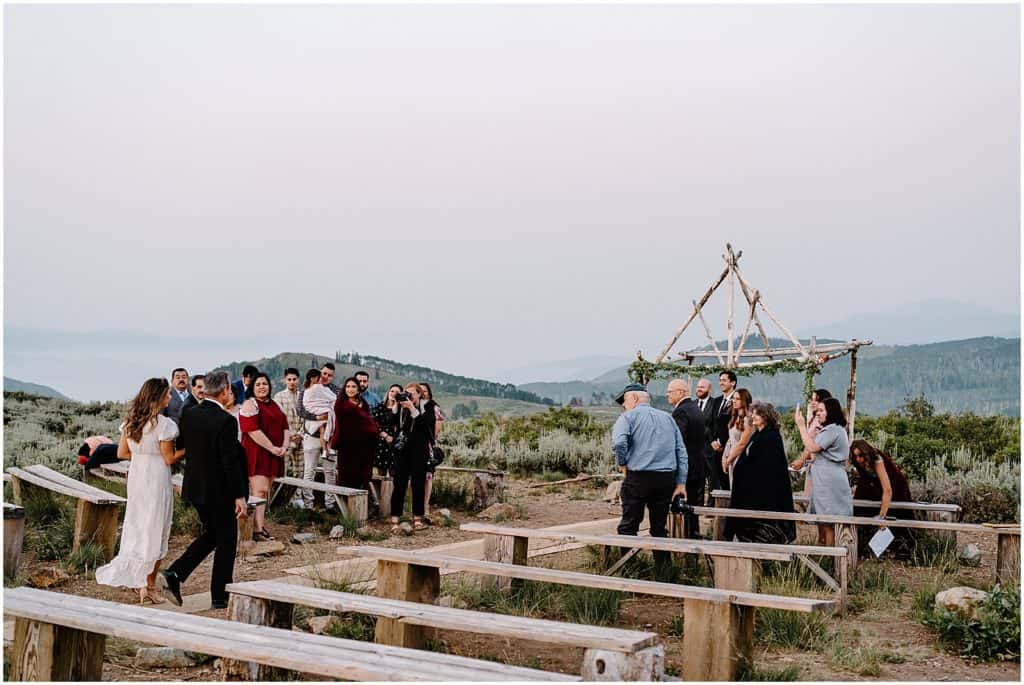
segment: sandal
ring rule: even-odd
[[[147,602],[155,605],[165,603],[166,600],[161,597],[158,592],[156,587],[147,586],[146,588],[140,588],[139,593],[140,601],[140,605],[145,605]]]
[[[398,535],[401,531],[400,522],[396,520],[392,520],[391,524],[390,533],[392,535]]]
[[[257,542],[268,541],[275,539],[264,529],[258,531],[254,531],[253,536],[253,541]]]
[[[416,530],[424,530],[426,527],[421,520],[417,519],[413,521],[413,529]]]

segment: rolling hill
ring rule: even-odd
[[[858,413],[881,415],[901,405],[906,399],[924,393],[939,412],[972,412],[984,415],[1020,415],[1020,338],[985,337],[920,345],[875,345],[863,348],[858,355]],[[561,383],[526,383],[519,388],[566,403],[575,397],[583,399],[584,404],[609,404],[626,382],[626,364],[590,380]],[[803,379],[801,374],[781,374],[775,377],[755,376],[740,379],[740,386],[748,388],[754,396],[780,405],[789,406],[799,401]],[[826,364],[815,383],[844,398],[849,380],[849,356]],[[650,385],[653,394],[663,394],[667,383],[660,381]],[[717,394],[717,380],[712,379]]]
[[[4,392],[20,392],[32,395],[51,398],[62,399],[68,399],[67,397],[56,390],[48,386],[19,380],[4,376],[3,379],[3,388]]]

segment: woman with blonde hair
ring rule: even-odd
[[[118,449],[118,459],[131,461],[127,482],[127,499],[119,552],[112,561],[96,570],[96,581],[101,584],[139,589],[140,603],[160,604],[164,601],[157,592],[155,581],[161,560],[167,555],[174,501],[170,466],[176,461],[174,441],[178,434],[178,425],[161,413],[170,403],[170,387],[166,378],[151,378],[145,382],[131,403],[126,420],[120,427],[121,434]]]

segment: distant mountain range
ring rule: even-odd
[[[20,392],[45,397],[60,399],[69,399],[64,395],[50,387],[43,385],[22,381],[4,376],[3,379],[3,388],[4,392]]]
[[[874,345],[862,348],[858,355],[857,407],[859,413],[880,415],[898,407],[909,397],[925,394],[939,412],[972,412],[986,415],[1001,414],[1019,416],[1021,387],[1020,338],[985,337],[920,345]],[[565,404],[577,397],[585,404],[606,404],[611,402],[627,381],[626,364],[586,381],[526,383],[520,388]],[[776,376],[751,376],[740,379],[740,386],[749,389],[754,396],[784,406],[790,406],[801,400],[802,374],[780,374]],[[816,386],[825,388],[845,400],[850,370],[847,356],[828,363],[816,380]],[[664,394],[666,381],[655,381],[648,386],[654,394]],[[717,379],[712,379],[716,395],[718,390]]]

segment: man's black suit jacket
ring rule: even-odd
[[[179,428],[180,432],[176,443],[178,448],[185,450],[185,465],[181,498],[197,506],[229,504],[238,498],[248,498],[247,464],[244,453],[238,440],[238,428],[237,419],[213,401],[205,401],[183,413]]]
[[[680,430],[688,457],[688,466],[687,481],[703,481],[705,474],[704,448],[706,439],[705,426],[703,414],[697,403],[690,398],[684,398],[672,412],[672,416]]]
[[[712,440],[718,440],[720,444],[720,450],[723,449],[729,438],[729,423],[732,405],[731,400],[726,404],[724,395],[716,398],[716,405],[714,429],[712,436]],[[721,450],[715,454],[721,455]]]

